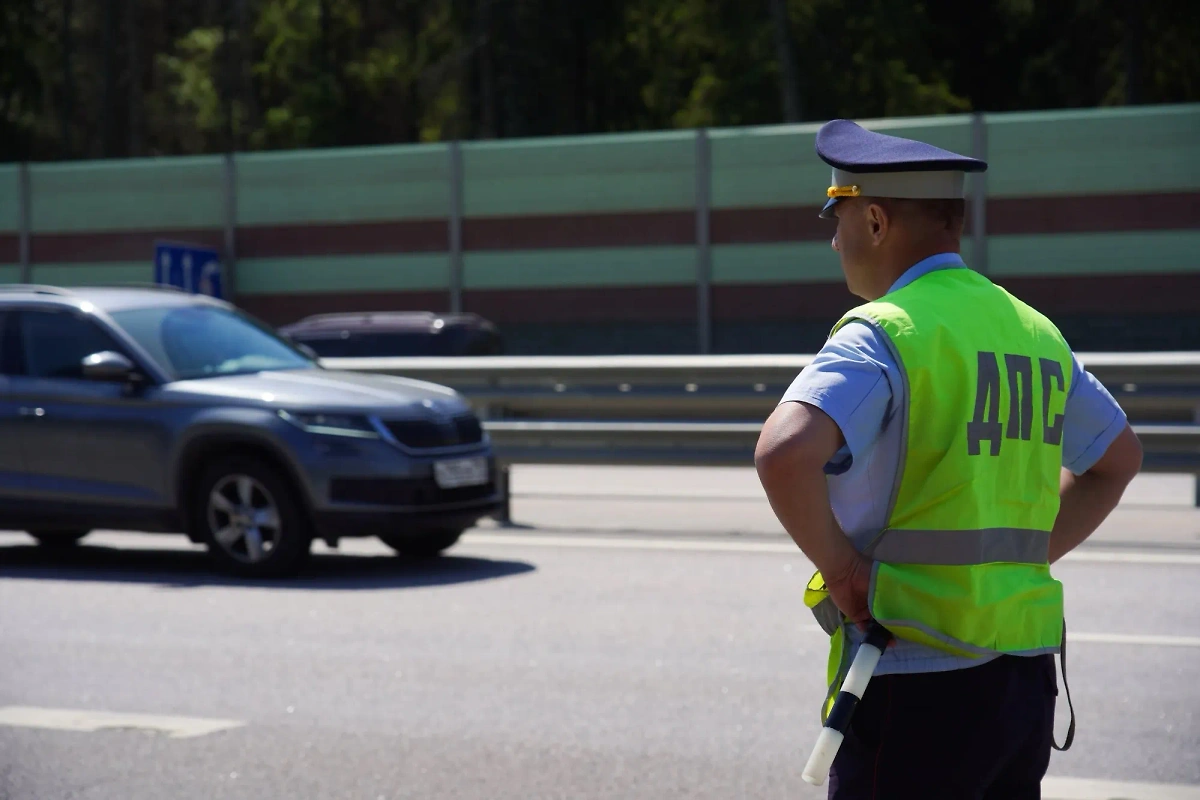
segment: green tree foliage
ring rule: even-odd
[[[1192,101],[1200,100],[1200,4],[1192,0],[1059,0],[1050,3],[1031,0],[818,0],[7,0],[0,4],[0,160],[112,157],[566,134],[906,115]]]

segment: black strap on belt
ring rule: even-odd
[[[1065,619],[1064,618],[1062,644],[1060,650],[1061,667],[1063,676],[1063,683],[1070,711],[1071,719],[1065,742],[1061,747],[1052,739],[1052,745],[1054,749],[1064,752],[1070,748],[1074,738],[1076,727],[1076,720],[1067,680],[1066,659],[1066,644],[1067,640]]]

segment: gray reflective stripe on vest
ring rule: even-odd
[[[1028,564],[1044,564],[1048,562],[1049,531],[1014,528],[991,528],[975,530],[916,530],[890,529],[883,532],[867,549],[867,556],[886,563],[963,566],[1002,562]]]
[[[960,651],[969,657],[973,656],[982,657],[994,657],[1002,655],[1032,656],[1057,653],[1061,649],[1058,645],[1022,650],[1001,651],[982,647],[958,640],[918,621],[894,619],[880,620],[879,623],[890,629],[908,628],[920,631],[926,635],[950,647]]]

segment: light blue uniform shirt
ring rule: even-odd
[[[846,442],[826,467],[826,472],[837,477],[829,481],[831,505],[839,525],[860,551],[885,527],[890,494],[900,462],[902,426],[893,417],[903,406],[904,382],[887,346],[872,327],[860,322],[850,322],[835,333],[784,394],[781,402],[801,401],[820,408],[838,424]],[[1125,426],[1126,416],[1114,399],[1073,355],[1074,373],[1065,408],[1062,446],[1064,467],[1078,475],[1090,469]],[[981,664],[989,660],[955,657],[909,641],[898,641],[881,658],[876,674],[942,671]],[[943,253],[923,260],[906,271],[888,290],[892,292],[935,270],[967,268],[958,253]],[[862,634],[851,625],[852,650],[856,648]]]

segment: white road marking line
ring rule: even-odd
[[[0,726],[23,727],[82,732],[95,732],[107,729],[129,729],[154,730],[167,733],[170,738],[192,738],[244,726],[244,722],[233,720],[212,719],[71,709],[59,709],[16,706],[0,707]]]
[[[501,534],[471,532],[463,536],[463,542],[487,545],[540,546],[553,547],[712,552],[769,553],[791,554],[803,557],[797,546],[789,542],[774,542],[682,539],[678,538],[648,538],[617,535],[611,537]],[[1103,551],[1077,550],[1066,555],[1063,561],[1070,562],[1200,565],[1200,553],[1129,551]]]
[[[1195,647],[1200,648],[1200,637],[1134,634],[1098,633],[1072,632],[1068,630],[1067,638],[1068,646],[1077,642],[1147,646],[1186,647]]]
[[[1094,551],[1085,549],[1071,552],[1066,555],[1063,560],[1074,562],[1158,564],[1193,565],[1200,564],[1200,554],[1192,553],[1109,550]]]
[[[1200,800],[1200,786],[1190,785],[1114,781],[1076,778],[1045,777],[1040,785],[1043,800]]]

